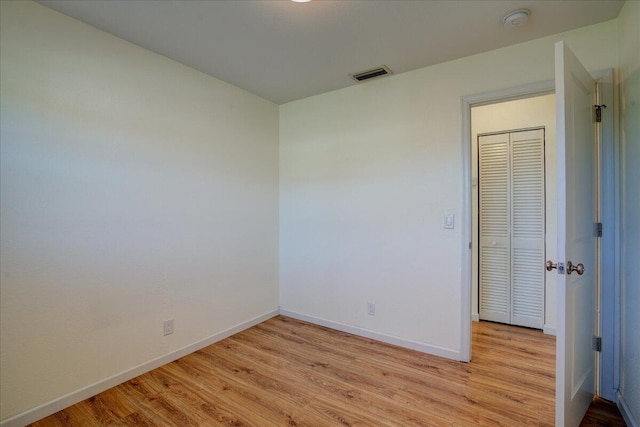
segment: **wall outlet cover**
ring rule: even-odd
[[[174,321],[175,320],[171,319],[163,322],[163,332],[164,336],[166,336],[172,334],[174,331]]]
[[[367,305],[367,314],[371,316],[375,316],[375,303],[373,302],[368,302]]]

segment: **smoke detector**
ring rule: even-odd
[[[521,9],[508,13],[503,19],[503,23],[505,27],[510,28],[514,28],[524,26],[528,21],[530,13],[529,9]]]

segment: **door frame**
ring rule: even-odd
[[[599,209],[600,221],[603,225],[603,235],[599,242],[598,304],[600,311],[598,322],[598,334],[603,337],[597,379],[597,394],[608,400],[615,401],[616,392],[619,387],[620,357],[620,317],[619,256],[619,178],[615,172],[619,163],[619,147],[614,135],[614,122],[613,69],[608,69],[590,73],[599,84],[600,94],[599,103],[609,106],[604,110],[598,150],[599,182]],[[462,119],[461,139],[463,192],[461,229],[462,239],[461,264],[460,361],[471,361],[471,263],[472,259],[471,246],[472,237],[471,132],[471,107],[533,97],[555,93],[555,84],[553,80],[539,82],[461,97]]]

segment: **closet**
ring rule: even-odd
[[[544,128],[478,135],[479,220],[479,309],[480,319],[542,329],[544,320],[545,206],[544,153]]]

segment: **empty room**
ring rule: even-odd
[[[134,425],[165,426],[638,426],[640,421],[640,31],[640,0],[543,1],[517,0],[440,1],[274,0],[0,0],[0,427]]]

